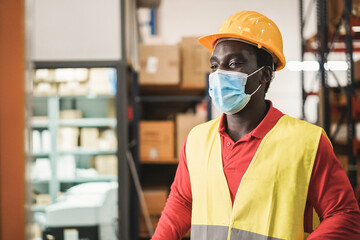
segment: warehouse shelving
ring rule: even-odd
[[[197,87],[193,88],[189,87],[182,87],[178,85],[139,85],[138,78],[138,73],[133,72],[132,75],[131,96],[133,116],[130,139],[133,144],[131,148],[137,170],[139,175],[142,176],[145,169],[151,169],[150,172],[155,171],[166,172],[170,178],[162,179],[164,181],[169,181],[168,185],[172,182],[179,159],[175,157],[163,160],[140,159],[139,152],[139,123],[145,116],[144,109],[141,108],[144,104],[156,106],[160,104],[165,104],[168,106],[175,106],[182,103],[189,107],[190,106],[194,107],[196,103],[204,101],[207,103],[207,119],[211,120],[211,100],[208,94],[207,87]],[[138,226],[139,222],[138,198],[134,190],[132,193],[132,197],[134,204],[131,209],[132,214],[131,225],[133,226],[131,229],[131,235],[132,239],[146,239],[150,236],[146,234],[139,234],[139,230]]]
[[[128,171],[125,154],[128,147],[128,138],[127,134],[128,130],[127,109],[126,91],[127,87],[126,80],[126,60],[118,60],[114,61],[41,61],[33,62],[33,69],[40,69],[71,68],[116,68],[117,90],[115,95],[97,95],[73,96],[40,96],[32,97],[33,101],[48,102],[45,107],[48,113],[48,120],[35,121],[30,124],[33,128],[41,130],[48,130],[52,133],[54,133],[58,127],[63,126],[88,127],[108,127],[116,129],[116,132],[118,140],[117,149],[113,151],[96,149],[83,149],[79,148],[68,150],[44,153],[40,152],[34,153],[32,157],[48,157],[55,160],[59,156],[68,154],[75,155],[83,159],[88,156],[105,155],[117,155],[118,163],[118,176],[99,176],[92,178],[78,177],[71,179],[50,179],[50,181],[37,181],[33,188],[43,187],[51,190],[52,199],[55,199],[60,189],[65,189],[73,185],[84,182],[103,181],[118,181],[119,185],[118,196],[118,207],[119,217],[118,226],[120,239],[130,239],[129,234],[129,221],[130,215],[129,206],[130,204]],[[77,119],[76,121],[60,120],[57,112],[62,100],[73,102],[80,101],[105,101],[109,99],[113,100],[116,105],[115,118],[100,118]],[[36,205],[32,207],[33,211],[44,211],[44,206]],[[51,149],[57,149],[56,142],[52,141]],[[51,161],[51,168],[56,168],[56,161]],[[50,134],[52,138],[56,138],[55,134]]]
[[[357,187],[357,167],[358,145],[355,133],[355,122],[358,106],[360,103],[355,100],[355,95],[354,91],[359,85],[354,83],[354,67],[353,52],[360,52],[360,33],[353,32],[351,27],[356,26],[360,26],[360,20],[356,17],[352,15],[352,0],[343,0],[344,6],[344,11],[336,27],[336,31],[330,33],[328,25],[328,5],[329,1],[317,0],[313,0],[307,1],[309,6],[304,6],[305,0],[300,0],[301,46],[301,61],[305,61],[305,53],[314,53],[319,64],[319,70],[316,77],[319,79],[321,92],[307,92],[305,89],[305,72],[301,70],[301,75],[303,94],[303,105],[302,110],[304,119],[306,119],[305,108],[305,104],[309,96],[318,96],[321,104],[319,115],[320,123],[327,133],[331,140],[334,140],[342,122],[346,119],[347,123],[347,139],[346,143],[348,162],[348,177],[354,189]],[[326,65],[328,61],[330,53],[334,53],[344,54],[348,68],[345,86],[341,86],[334,71],[327,69]],[[346,97],[346,103],[341,106],[335,106],[330,104],[329,96],[332,90],[328,82],[329,73],[335,79],[338,85],[337,87],[338,91],[343,92]],[[310,41],[304,37],[305,27],[309,20],[310,11],[316,6],[317,32],[316,37]],[[335,131],[331,132],[331,123],[337,121]],[[340,35],[340,27],[342,23],[345,30],[345,35]],[[342,113],[336,118],[333,111],[335,108]],[[336,2],[341,3],[342,1]]]
[[[102,150],[94,149],[80,148],[76,148],[78,149],[70,150],[62,150],[58,151],[59,155],[70,155],[68,154],[75,155],[90,155],[94,156],[99,155],[114,155],[118,152],[114,150]],[[50,152],[34,152],[32,155],[35,157],[45,157],[50,155]]]
[[[116,126],[116,119],[102,118],[84,118],[80,119],[62,120],[59,120],[58,125],[61,126],[65,126],[84,127],[110,127],[115,128]],[[34,128],[48,128],[50,123],[46,122],[36,122],[36,121],[32,124]]]
[[[49,181],[49,192],[53,201],[55,201],[60,190],[60,183],[64,182],[79,183],[86,182],[87,178],[76,178],[72,180],[62,180],[57,178],[56,173],[57,166],[56,164],[58,157],[64,155],[89,156],[116,154],[118,152],[114,150],[89,149],[79,148],[68,150],[61,150],[57,149],[57,135],[59,127],[100,127],[107,127],[116,128],[116,119],[108,118],[91,118],[69,119],[59,119],[59,116],[61,96],[49,96],[47,97],[41,97],[42,100],[47,101],[48,117],[48,122],[33,122],[33,128],[45,128],[49,129],[51,137],[51,151],[47,153],[43,152],[34,152],[33,156],[36,158],[41,157],[49,157],[51,167],[52,177]],[[89,181],[116,181],[116,178],[100,177],[89,178]],[[35,179],[34,184],[44,183],[42,181],[36,181]],[[106,100],[115,97],[113,96],[106,96]],[[76,96],[75,99],[83,99],[79,96]],[[97,99],[94,95],[91,99]],[[65,97],[69,99],[71,97]],[[102,96],[103,100],[104,96]]]

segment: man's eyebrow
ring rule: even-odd
[[[242,53],[231,53],[225,56],[225,58],[228,58],[226,59],[231,58],[237,57],[244,58]]]
[[[210,58],[210,62],[214,61],[218,61],[218,58],[215,56],[211,56]]]
[[[234,52],[236,53],[231,53],[225,56],[225,59],[234,58],[236,57],[241,58],[243,59],[244,57],[242,53]],[[218,58],[215,56],[213,56],[210,58],[210,62],[213,61],[218,61]]]

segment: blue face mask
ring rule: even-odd
[[[259,71],[263,68],[263,66],[249,75],[245,73],[232,71],[227,71],[219,69],[209,75],[209,94],[215,107],[221,111],[227,114],[231,115],[236,113],[242,110],[247,104],[250,100],[251,96],[256,93],[259,89],[261,85],[251,94],[245,94],[245,88],[248,77],[249,77]]]

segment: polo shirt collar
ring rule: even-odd
[[[278,121],[284,114],[277,109],[273,107],[273,105],[271,101],[270,100],[266,100],[267,102],[270,106],[268,111],[266,115],[256,128],[251,131],[250,133],[243,137],[247,139],[251,137],[260,138],[258,139],[263,139],[266,134],[273,128]],[[222,114],[220,123],[219,127],[219,131],[218,129],[220,135],[228,136],[227,131],[226,133],[227,128],[226,119],[226,114]],[[239,141],[242,140],[241,138]]]

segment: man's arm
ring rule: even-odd
[[[310,203],[315,209],[320,218],[321,222],[317,228],[308,238],[308,240],[321,240],[360,239],[360,210],[349,181],[339,161],[337,160],[332,148],[326,137],[322,135],[320,141],[311,179],[309,187],[309,191],[308,199]]]
[[[186,143],[185,139],[180,155],[179,162],[174,181],[171,187],[171,190],[164,209],[162,212],[161,216],[154,235],[152,240],[176,240],[181,239],[184,234],[190,229],[191,221],[192,197],[191,191],[190,178],[187,166],[185,149]]]

